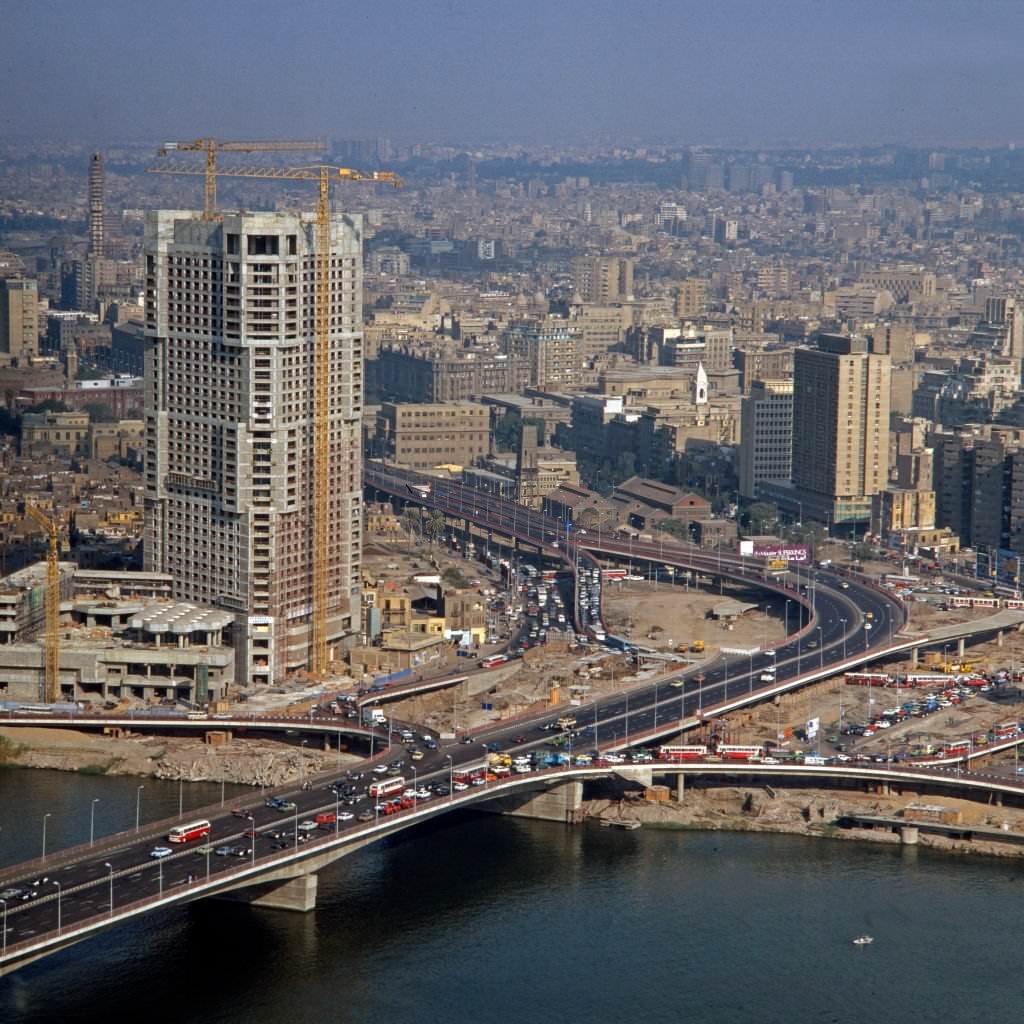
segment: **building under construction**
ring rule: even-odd
[[[317,217],[310,212],[224,213],[212,218],[190,211],[155,211],[146,221],[146,570],[171,574],[175,598],[229,610],[234,616],[235,678],[239,684],[266,684],[313,665],[322,628],[329,658],[359,631],[360,594],[362,341],[362,222],[358,215],[330,215],[328,359],[319,364],[329,366],[326,523],[320,523],[325,549],[315,558],[317,362],[317,335],[325,330],[317,315]],[[317,591],[317,580],[326,580],[326,602]],[[325,603],[323,619],[313,615]]]

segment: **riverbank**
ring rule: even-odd
[[[873,794],[802,789],[775,789],[767,786],[704,788],[689,785],[682,800],[650,801],[633,794],[584,801],[585,818],[639,821],[645,828],[790,834],[807,837],[852,840],[898,845],[901,837],[888,830],[838,827],[835,822],[847,815],[901,816],[908,804],[925,802],[910,794],[889,798]],[[927,798],[929,806],[941,805],[965,824],[999,829],[1015,835],[1024,835],[1024,812],[1014,808],[983,805],[964,800]],[[1010,858],[1024,857],[1024,846],[987,841],[953,839],[921,832],[916,845],[942,851]]]
[[[273,787],[294,782],[335,766],[345,767],[360,761],[358,756],[313,750],[267,740],[233,740],[215,747],[193,738],[141,736],[117,737],[99,736],[69,729],[0,728],[0,763],[10,766],[50,769],[96,775],[125,775],[188,782],[219,782],[262,787]]]

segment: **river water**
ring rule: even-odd
[[[99,1021],[276,1024],[283,1022],[450,1024],[530,1021],[719,1024],[822,1024],[873,1021],[1016,1020],[1021,997],[1017,951],[1024,868],[1018,861],[960,858],[922,850],[785,836],[640,829],[631,833],[464,813],[346,858],[320,874],[318,909],[302,916],[210,900],[129,924],[0,980],[0,1021],[9,1024]],[[88,838],[90,803],[96,796],[96,835],[133,824],[138,780],[2,768],[0,775],[0,866],[39,854],[41,816],[48,811],[48,850]],[[177,813],[178,785],[147,780],[142,796],[142,820]],[[219,800],[220,786],[186,786],[185,808]],[[875,936],[871,946],[854,947],[850,940],[862,932]]]

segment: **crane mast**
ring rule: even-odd
[[[184,146],[164,146],[158,153],[164,157],[176,147],[206,151],[207,157],[205,170],[188,163],[167,161],[150,168],[149,172],[206,176],[206,211],[211,211],[216,194],[215,183],[211,191],[210,180],[220,176],[317,182],[315,278],[315,346],[313,356],[314,375],[311,606],[309,667],[311,675],[321,678],[329,668],[327,636],[328,628],[330,456],[331,284],[331,246],[330,191],[332,181],[386,183],[398,189],[402,183],[398,175],[388,171],[363,172],[352,168],[321,164],[302,167],[237,166],[217,168],[212,154],[216,151],[202,144],[213,140],[198,140]],[[220,150],[253,151],[274,144],[218,144]],[[284,143],[279,148],[300,148],[304,144]]]
[[[47,536],[48,544],[46,578],[44,600],[45,625],[44,634],[44,699],[46,703],[55,703],[59,697],[59,653],[60,649],[59,630],[60,603],[59,544],[59,528],[57,523],[31,502],[26,502],[26,513],[42,527]]]

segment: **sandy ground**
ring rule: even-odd
[[[784,635],[784,624],[772,608],[772,614],[765,615],[763,603],[745,613],[732,625],[706,617],[713,607],[735,598],[727,591],[724,596],[662,584],[630,582],[606,586],[603,598],[606,626],[610,631],[643,645],[666,651],[674,650],[677,644],[703,640],[706,646],[705,657],[713,657],[721,647],[766,647],[778,643]],[[796,626],[795,619],[790,624],[791,631]]]

